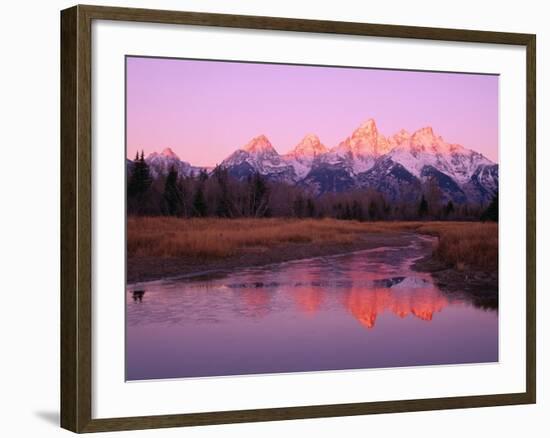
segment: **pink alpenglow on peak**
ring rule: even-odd
[[[286,155],[290,158],[313,158],[320,155],[324,154],[329,151],[326,146],[322,144],[318,136],[314,134],[308,134],[298,143],[294,149]]]
[[[169,147],[165,147],[160,153],[156,152],[152,152],[148,154],[147,159],[153,159],[157,157],[162,157],[174,160],[180,160],[179,156]]]
[[[348,152],[354,157],[377,157],[388,152],[390,148],[390,146],[387,140],[377,129],[376,123],[373,119],[369,119],[358,127],[352,134],[352,135],[338,145],[335,150],[344,152]]]
[[[443,143],[443,139],[439,136],[435,135],[432,126],[427,126],[415,131],[411,139],[411,145],[419,147],[422,151],[429,151],[430,149],[435,152],[436,152]]]
[[[158,145],[171,145],[173,151],[186,161],[203,166],[212,166],[245,144],[251,133],[269,133],[270,140],[281,153],[291,149],[306,131],[313,130],[329,148],[340,144],[362,120],[366,120],[359,132],[368,137],[368,132],[379,130],[388,136],[405,127],[411,134],[418,126],[433,125],[449,143],[457,143],[476,150],[494,161],[498,161],[498,140],[499,76],[486,75],[358,68],[305,66],[155,58],[128,57],[126,61],[127,87],[127,157],[132,160],[137,150],[158,150]],[[373,146],[376,153],[384,151],[384,143],[382,139]],[[371,121],[357,117],[376,117],[378,127]]]
[[[270,152],[268,153],[276,152],[274,148],[268,138],[264,135],[260,135],[255,137],[241,149],[246,152],[255,154],[260,153]]]
[[[370,118],[364,122],[354,131],[353,135],[360,135],[364,136],[369,135],[376,136],[378,133],[376,122],[374,119]]]
[[[167,175],[170,170],[174,169],[181,175],[188,175],[192,171],[191,166],[188,162],[180,160],[179,156],[169,147],[165,147],[160,153],[156,152],[152,152],[147,156],[146,161],[149,165],[151,174],[154,179],[161,175]]]
[[[420,154],[447,155],[455,153],[463,153],[467,150],[460,145],[446,143],[442,137],[436,134],[431,126],[427,126],[416,131],[411,135],[405,130],[401,130],[393,136],[389,138],[390,151],[396,151],[394,152],[404,151],[415,155]]]
[[[446,143],[442,137],[435,134],[432,127],[428,126],[417,130],[412,136],[410,140],[410,149],[417,152],[422,152],[434,154],[448,155],[454,153],[462,152],[465,149],[459,145],[453,145]]]
[[[179,159],[178,155],[169,147],[163,149],[161,153],[163,156],[176,159]]]
[[[403,129],[402,129],[388,139],[390,145],[390,149],[394,149],[394,148],[404,144],[408,144],[410,140],[411,136],[411,135],[407,130]]]
[[[453,177],[460,183],[466,183],[479,166],[493,165],[494,163],[479,153],[465,148],[461,145],[446,143],[442,137],[433,132],[433,128],[429,126],[420,129],[409,135],[402,131],[390,138],[391,150],[388,154],[392,160],[402,165],[415,176],[420,177],[425,166],[431,166]]]
[[[329,151],[327,147],[323,144],[321,142],[318,136],[314,134],[308,134],[297,144],[293,150],[286,154],[283,158],[293,166],[296,174],[299,179],[305,177],[311,169],[313,165],[313,163],[325,156]]]
[[[376,145],[379,137],[379,133],[374,119],[368,119],[367,121],[362,123],[352,134],[350,138],[350,145],[356,147],[359,151],[363,147],[367,147],[371,145]]]
[[[251,170],[258,172],[263,175],[270,175],[277,174],[281,180],[292,180],[294,170],[278,153],[265,135],[261,135],[254,138],[243,147],[235,151],[221,162],[221,166],[227,168],[240,168],[239,175],[244,175],[240,172],[246,172],[243,174],[250,175]]]

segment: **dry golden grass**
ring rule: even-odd
[[[434,251],[435,257],[447,264],[459,268],[465,264],[480,268],[496,268],[498,257],[498,224],[463,222],[367,222],[345,221],[333,219],[286,219],[282,218],[260,219],[223,219],[219,218],[187,219],[167,217],[129,217],[128,222],[127,249],[129,257],[179,257],[224,258],[237,254],[246,248],[257,247],[272,247],[277,245],[295,243],[350,243],[360,235],[366,233],[388,233],[409,231],[438,236],[438,244]]]
[[[439,236],[438,244],[434,251],[434,256],[443,262],[460,270],[464,270],[465,265],[480,269],[488,269],[490,270],[498,268],[498,224],[494,223],[468,222],[439,222],[425,224],[417,228],[418,232]]]
[[[225,257],[233,255],[243,248],[260,246],[267,247],[287,243],[320,243],[324,242],[339,243],[351,242],[354,234],[364,232],[364,228],[358,223],[347,222],[330,219],[321,220],[265,219],[220,219],[216,218],[196,219],[163,218],[159,217],[139,218],[128,218],[128,227],[127,248],[129,256],[153,256],[168,257],[172,256]]]

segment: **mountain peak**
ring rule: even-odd
[[[399,147],[404,145],[408,143],[411,137],[411,134],[407,131],[408,130],[402,129],[388,139],[392,148]]]
[[[304,137],[288,155],[296,157],[301,156],[314,157],[318,155],[326,153],[328,150],[321,142],[318,136],[314,134],[309,134]]]
[[[376,122],[373,118],[369,118],[360,125],[360,128],[367,129],[376,129]]]
[[[401,129],[394,135],[403,138],[405,138],[410,137],[410,133],[405,129]]]
[[[310,134],[305,135],[303,139],[302,138],[302,142],[307,141],[313,142],[320,143],[320,139],[319,138],[316,134],[312,133],[308,133]]]
[[[253,138],[249,143],[247,143],[243,148],[243,150],[249,153],[276,152],[268,138],[263,134]]]
[[[434,131],[432,126],[425,126],[417,130],[417,132],[424,132],[433,134]]]
[[[179,161],[179,158],[177,154],[169,147],[167,147],[163,149],[160,155],[165,156],[163,157],[178,159]]]
[[[414,134],[414,135],[425,136],[429,136],[433,137],[434,136],[434,132],[432,127],[430,126],[426,126],[417,130]]]
[[[375,121],[371,118],[364,122],[345,140],[335,149],[338,150],[342,150],[350,153],[354,156],[372,156],[376,157],[384,154],[389,151],[390,146],[387,140],[383,135],[379,133]]]
[[[427,126],[420,129],[413,133],[411,137],[411,148],[418,151],[423,151],[431,153],[448,153],[448,145],[443,141],[442,137],[436,135],[433,130],[432,126]]]
[[[370,118],[364,122],[353,132],[352,137],[359,136],[367,136],[369,135],[376,136],[378,135],[378,131],[376,123],[374,119]]]

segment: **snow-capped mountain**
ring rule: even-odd
[[[492,197],[494,193],[498,191],[499,177],[499,170],[497,164],[492,164],[490,165],[482,165],[478,167],[467,182],[463,187],[465,193],[468,199],[477,202],[485,202]]]
[[[326,158],[328,162],[334,163],[341,162],[351,172],[355,174],[366,171],[372,167],[376,159],[390,150],[390,146],[388,141],[383,135],[379,133],[374,119],[369,119],[358,127],[351,135],[331,150]]]
[[[282,157],[284,161],[288,163],[293,167],[298,179],[303,179],[311,170],[314,164],[318,164],[321,158],[329,151],[327,147],[322,144],[318,136],[314,134],[308,134],[296,145],[294,149]]]
[[[208,168],[203,167],[193,166],[189,163],[181,160],[177,154],[169,147],[162,149],[162,152],[153,152],[148,155],[145,160],[149,166],[151,177],[155,179],[161,176],[166,176],[173,167],[181,176],[188,176],[192,174],[197,174],[202,170],[208,170]],[[127,160],[127,170],[130,171],[133,165],[133,161]]]
[[[221,166],[227,168],[230,174],[238,178],[245,178],[257,172],[267,177],[271,180],[282,181],[291,183],[297,181],[296,173],[293,166],[279,155],[268,139],[265,135],[261,135],[254,138],[247,144],[233,153],[222,162]]]
[[[357,175],[356,180],[356,186],[362,188],[371,188],[386,195],[389,199],[394,200],[400,199],[414,201],[421,192],[422,181],[414,175],[402,165],[393,161],[389,156],[385,155],[378,159],[370,169]]]
[[[420,189],[423,182],[429,181],[437,186],[444,200],[451,200],[457,203],[471,202],[484,203],[488,202],[498,188],[498,166],[479,153],[465,148],[460,145],[447,143],[440,136],[436,135],[431,127],[424,127],[411,134],[403,129],[389,139],[390,150],[375,161],[371,168],[357,176],[358,186],[363,187],[371,187],[386,194],[392,199],[413,198]]]
[[[161,175],[167,175],[169,171],[173,168],[178,171],[178,174],[183,175],[189,175],[193,169],[190,163],[183,161],[175,154],[171,148],[167,147],[159,153],[153,152],[146,157],[145,160],[149,166],[151,175],[154,179]]]
[[[425,127],[410,135],[403,131],[393,136],[390,142],[393,146],[388,155],[393,161],[401,164],[417,177],[421,176],[422,170],[425,166],[429,165],[451,177],[461,183],[466,183],[480,165],[489,165],[494,164],[482,155],[459,145],[446,143],[441,136],[436,136],[431,127]]]
[[[358,127],[351,135],[332,148],[327,148],[315,134],[307,134],[288,154],[280,155],[265,135],[259,135],[227,157],[221,164],[233,177],[244,180],[256,172],[271,180],[299,186],[317,195],[329,192],[343,192],[356,189],[373,189],[382,193],[390,200],[416,200],[428,182],[439,190],[443,199],[459,203],[469,202],[488,203],[498,188],[498,166],[481,154],[457,144],[448,143],[430,127],[424,127],[412,133],[402,130],[387,138],[379,132],[374,120],[369,119]],[[154,176],[167,173],[173,165],[180,174],[187,175],[194,169],[189,163],[180,160],[172,150],[168,148],[159,154],[153,152],[146,159]]]

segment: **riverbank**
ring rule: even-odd
[[[184,256],[176,257],[154,257],[150,256],[134,257],[129,257],[127,267],[127,282],[132,283],[156,280],[171,277],[179,277],[200,278],[206,276],[220,275],[235,270],[255,266],[261,266],[295,260],[317,257],[342,254],[357,251],[385,247],[394,247],[405,246],[410,242],[411,236],[405,233],[365,233],[348,242],[325,242],[293,243],[281,244],[270,247],[263,247],[259,246],[243,248],[241,252],[231,257],[223,258],[215,258]]]
[[[455,266],[449,266],[443,262],[435,258],[432,253],[419,260],[413,264],[412,269],[421,272],[426,272],[430,273],[436,284],[441,290],[449,294],[454,295],[466,294],[479,307],[492,308],[490,309],[498,308],[498,270],[483,270],[473,267],[465,265],[459,269]]]
[[[414,264],[413,269],[430,273],[440,288],[450,293],[466,293],[493,308],[498,301],[498,225],[493,223],[459,222],[361,222],[330,219],[221,219],[137,218],[128,219],[128,245],[127,282],[131,283],[155,280],[172,277],[198,278],[202,276],[223,275],[234,270],[314,257],[334,255],[373,248],[407,246],[416,235],[428,235],[437,238],[435,244],[426,244],[424,257]]]

